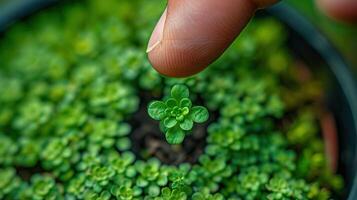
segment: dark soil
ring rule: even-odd
[[[133,116],[133,118],[128,122],[134,127],[130,137],[132,141],[132,151],[141,159],[145,160],[151,157],[155,157],[162,161],[164,164],[177,165],[181,163],[196,163],[199,156],[203,153],[206,142],[206,132],[209,122],[202,124],[196,124],[190,134],[186,136],[184,142],[180,145],[171,145],[167,143],[164,135],[159,128],[159,122],[150,118],[147,113],[147,104],[158,97],[153,97],[148,93],[142,93],[141,96],[140,108]]]
[[[35,174],[42,174],[46,172],[38,163],[36,166],[32,167],[23,167],[17,166],[16,169],[17,175],[22,178],[22,179],[26,181],[30,181],[31,177]]]

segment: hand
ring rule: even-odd
[[[169,0],[168,5],[161,17],[154,30],[150,39],[147,50],[149,59],[151,63],[157,71],[165,75],[175,77],[183,77],[192,75],[201,71],[221,55],[239,34],[248,22],[258,8],[266,7],[278,1],[276,0]],[[322,10],[334,18],[350,22],[357,22],[357,0],[317,0],[317,3]]]

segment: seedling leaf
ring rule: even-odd
[[[166,132],[165,137],[166,135],[166,141],[167,139],[168,143],[173,144],[179,144],[183,142],[185,135],[184,131],[183,131],[179,129],[170,129]]]
[[[165,113],[166,105],[161,101],[155,101],[151,103],[150,104],[148,108],[148,112],[150,117],[156,120],[160,120],[164,118],[165,117]]]
[[[208,111],[205,107],[201,106],[196,106],[192,108],[192,118],[194,122],[198,123],[202,123],[206,121],[208,119],[209,115]]]
[[[188,98],[189,96],[189,91],[187,87],[183,85],[176,85],[172,87],[171,94],[172,97],[179,100],[183,98]]]

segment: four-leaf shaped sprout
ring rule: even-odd
[[[171,96],[164,101],[154,101],[149,104],[148,109],[148,113],[150,117],[156,120],[160,120],[160,126],[165,135],[167,142],[171,144],[179,144],[183,142],[185,136],[193,127],[194,122],[198,123],[202,123],[208,120],[209,115],[208,111],[205,107],[201,106],[192,106],[192,102],[189,98],[189,92],[188,88],[184,85],[179,84],[173,86],[171,90]]]

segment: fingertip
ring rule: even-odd
[[[215,56],[218,54],[217,49],[214,44],[209,44],[213,42],[200,41],[194,40],[195,41],[187,40],[166,40],[164,39],[153,49],[148,53],[148,57],[150,62],[156,71],[166,76],[173,77],[187,77],[195,74],[201,71],[207,67],[213,61]]]
[[[162,40],[165,23],[166,23],[167,9],[165,9],[159,20],[154,29],[150,38],[146,52],[148,53],[158,46],[161,41]]]
[[[278,2],[280,0],[252,0],[257,7],[260,8],[264,8],[269,6]]]
[[[154,68],[163,75],[174,77],[186,77],[197,73],[201,71],[205,68],[224,52],[224,51],[240,32],[254,13],[256,6],[251,0],[194,0],[170,0],[168,5],[161,37],[157,37],[155,31],[152,37],[160,38],[159,42],[149,42],[148,57]],[[160,21],[156,27],[160,27]],[[160,28],[155,28],[155,30],[160,30]]]
[[[351,23],[357,23],[357,1],[353,0],[317,0],[317,4],[320,9],[329,16],[337,20],[343,21]]]

